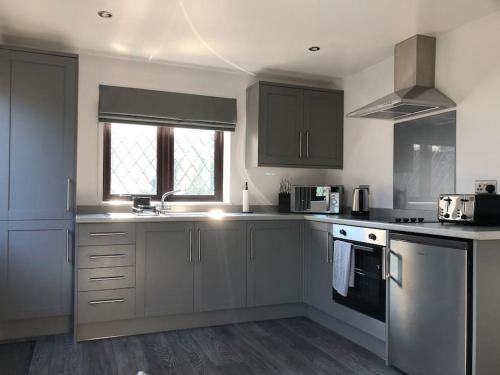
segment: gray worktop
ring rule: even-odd
[[[332,215],[309,214],[311,215],[293,214],[265,213],[228,213],[218,214],[206,212],[176,212],[165,215],[155,216],[140,216],[130,213],[77,214],[76,219],[76,223],[99,223],[122,222],[158,222],[189,221],[234,220],[304,220],[374,228],[413,233],[477,240],[500,240],[500,227],[481,227],[447,223],[443,224],[437,223],[386,223],[373,220],[359,220]]]

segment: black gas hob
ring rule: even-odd
[[[373,215],[365,216],[360,216],[344,215],[339,218],[350,220],[357,220],[377,222],[397,224],[410,224],[433,223],[439,223],[439,220],[430,220],[426,218],[422,217],[391,217],[371,216]]]

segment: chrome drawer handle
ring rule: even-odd
[[[89,255],[89,259],[95,260],[98,259],[117,258],[121,258],[126,256],[126,254],[104,254],[102,255]]]
[[[91,281],[100,281],[117,280],[121,280],[126,278],[126,276],[122,275],[118,276],[102,277],[92,277],[88,279]]]
[[[103,304],[112,303],[121,303],[125,302],[125,299],[123,298],[120,298],[118,299],[97,300],[87,302],[91,305],[91,306]]]
[[[89,235],[92,237],[101,237],[114,236],[118,236],[125,235],[128,233],[124,232],[100,232],[96,233],[90,233]]]

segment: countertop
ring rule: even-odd
[[[332,215],[308,214],[248,213],[173,212],[165,215],[155,216],[140,216],[130,213],[77,214],[76,219],[77,223],[142,222],[200,221],[219,220],[253,220],[257,221],[266,220],[304,220],[374,228],[412,233],[419,233],[423,234],[475,240],[500,240],[500,227],[483,227],[471,226],[449,223],[388,223],[375,220],[359,220]]]

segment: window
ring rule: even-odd
[[[166,199],[171,200],[194,201],[222,201],[223,147],[223,131],[161,127],[138,125],[105,123],[104,128],[104,181],[103,192],[104,200],[127,199],[134,195],[149,196],[155,199],[160,199],[163,192],[174,190],[182,190]]]

